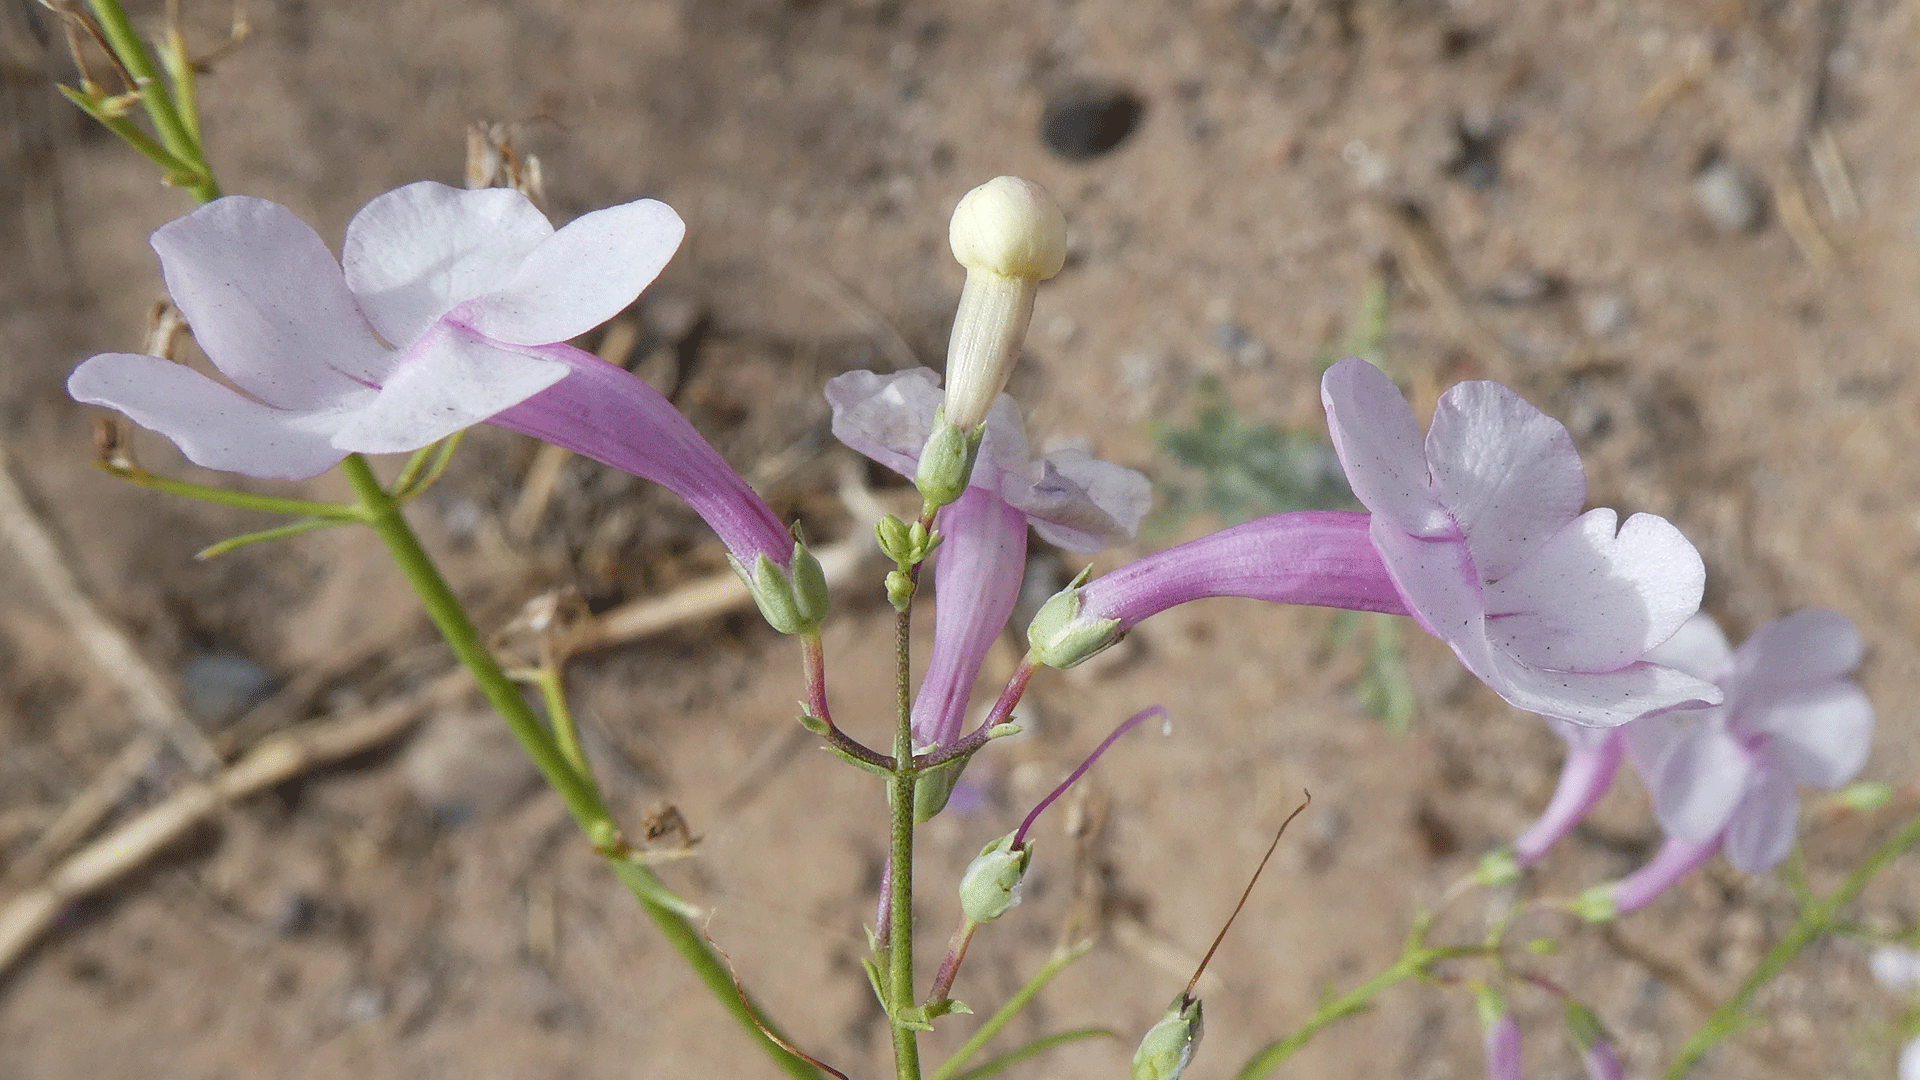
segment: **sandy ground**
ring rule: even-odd
[[[1190,416],[1208,376],[1249,421],[1320,431],[1316,359],[1347,335],[1370,286],[1388,290],[1387,353],[1424,413],[1452,381],[1496,376],[1569,425],[1588,463],[1593,503],[1672,517],[1708,559],[1708,606],[1736,636],[1801,605],[1834,607],[1860,625],[1881,725],[1866,777],[1904,784],[1919,756],[1920,472],[1912,468],[1920,354],[1919,6],[1902,0],[1735,2],[929,2],[257,1],[253,36],[202,84],[211,158],[226,189],[285,201],[332,241],[367,198],[414,178],[460,182],[466,125],[499,120],[541,161],[555,218],[644,195],[669,201],[690,223],[685,248],[635,313],[645,362],[724,452],[817,537],[846,531],[819,382],[840,370],[939,361],[960,277],[944,242],[952,202],[988,176],[1017,172],[1049,186],[1070,218],[1072,259],[1041,297],[1018,394],[1036,444],[1075,443],[1168,480],[1150,425]],[[673,958],[469,704],[432,718],[423,734],[245,800],[106,896],[77,906],[0,985],[0,1080],[118,1077],[582,1077],[774,1075]],[[1112,1077],[1204,950],[1277,824],[1306,788],[1314,798],[1214,964],[1199,1076],[1229,1076],[1253,1049],[1391,961],[1412,915],[1545,804],[1560,743],[1464,675],[1441,645],[1409,632],[1413,732],[1390,735],[1355,703],[1358,652],[1323,648],[1332,615],[1216,600],[1147,623],[1113,661],[1035,683],[1029,733],[982,756],[977,810],[935,821],[923,843],[926,971],[955,916],[951,880],[1119,719],[1152,702],[1173,711],[1173,734],[1136,733],[1095,771],[1077,844],[1045,821],[1028,902],[979,939],[956,994],[990,1009],[1042,961],[1089,882],[1098,945],[1049,989],[1004,1043],[1074,1026],[1112,1026],[1123,1039],[1056,1052],[1008,1075]],[[15,471],[96,601],[166,679],[203,679],[207,657],[238,657],[273,679],[293,719],[399,695],[446,663],[371,534],[339,530],[195,563],[196,549],[267,520],[136,491],[89,468],[88,414],[60,389],[75,361],[137,346],[160,281],[143,234],[189,207],[140,159],[87,127],[45,85],[67,68],[46,12],[17,1],[0,12],[10,161],[1,162],[0,419]],[[797,657],[753,617],[713,618],[575,662],[570,680],[614,800],[628,818],[668,800],[704,840],[671,883],[716,912],[710,931],[800,1044],[855,1076],[887,1075],[887,1033],[858,968],[883,848],[880,787],[794,737]],[[483,621],[496,626],[542,589],[575,586],[598,608],[660,592],[722,565],[695,519],[647,485],[575,462],[530,538],[507,528],[533,448],[483,432],[414,516]],[[1788,887],[1716,864],[1608,935],[1528,914],[1511,939],[1559,938],[1559,954],[1512,961],[1587,1000],[1619,1035],[1631,1076],[1651,1075],[1795,916]],[[133,719],[24,574],[0,576],[0,866],[134,738]],[[1709,1059],[1701,1077],[1890,1077],[1901,1003],[1871,986],[1856,942],[1814,947],[1761,1000],[1770,1023]],[[1324,1033],[1279,1076],[1467,1078],[1483,1070],[1470,995],[1426,986]],[[857,735],[883,739],[888,625],[874,577],[842,594],[828,635],[837,714]],[[1560,897],[1631,870],[1658,839],[1637,782],[1627,780],[1518,895]],[[1092,90],[1138,103],[1137,126],[1107,153],[1069,160],[1042,144],[1043,109]],[[1906,794],[1886,811],[1806,816],[1809,877],[1824,889],[1912,811]],[[1550,993],[1516,985],[1531,1077],[1576,1077]],[[1920,889],[1911,857],[1870,890],[1855,916],[1884,930],[1910,926]],[[182,784],[178,761],[157,757],[125,791],[122,817]],[[1449,913],[1447,936],[1475,938],[1515,897],[1478,897]],[[212,483],[158,438],[139,436],[148,467]],[[209,49],[224,33],[224,6],[188,4],[191,36]],[[937,1053],[973,1030],[962,1016],[928,1040]],[[1101,556],[1103,568],[1170,540]]]

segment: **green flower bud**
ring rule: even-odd
[[[1498,887],[1512,884],[1520,879],[1521,870],[1513,849],[1501,848],[1487,853],[1480,861],[1475,872],[1475,881],[1483,887]]]
[[[915,782],[915,801],[914,814],[916,824],[924,824],[944,809],[970,757],[962,757],[933,768],[918,775]]]
[[[1178,1080],[1190,1063],[1203,1033],[1202,1007],[1199,998],[1189,998],[1184,992],[1175,998],[1164,1015],[1144,1036],[1132,1060],[1132,1077],[1136,1080]]]
[[[933,429],[920,458],[915,477],[915,485],[922,495],[926,510],[937,509],[953,503],[966,491],[985,428],[977,424],[970,432],[946,421],[943,407],[936,411]]]
[[[1589,923],[1603,923],[1613,921],[1618,915],[1618,904],[1614,896],[1614,887],[1612,883],[1604,883],[1589,888],[1573,900],[1570,906],[1572,913]]]
[[[746,585],[763,615],[774,629],[784,634],[798,634],[817,630],[828,612],[829,594],[823,567],[802,542],[796,541],[789,571],[784,571],[764,554],[758,556],[751,572],[730,554],[728,562]]]
[[[1015,833],[1010,833],[985,847],[964,873],[959,886],[962,909],[968,919],[977,923],[990,922],[1019,902],[1019,887],[1031,859],[1032,844],[1015,851],[1011,847]]]

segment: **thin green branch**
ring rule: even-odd
[[[257,543],[288,538],[327,528],[335,527],[348,523],[341,520],[309,517],[277,527],[241,535],[216,543],[196,553],[195,559],[205,560],[220,556],[242,547]]]
[[[401,502],[408,501],[424,493],[441,478],[466,433],[464,429],[443,440],[418,450],[411,456],[391,489],[394,499]]]
[[[1010,998],[945,1062],[929,1076],[926,1080],[960,1080],[964,1077],[985,1075],[981,1070],[1012,1055],[1006,1055],[964,1074],[959,1073],[960,1069],[1031,1003],[1041,990],[1057,975],[1092,948],[1092,941],[1088,940],[1072,947],[1059,950]]]
[[[1015,1050],[991,1059],[979,1066],[957,1076],[953,1080],[983,1080],[1027,1059],[1038,1055],[1058,1046],[1094,1038],[1120,1038],[1117,1033],[1109,1029],[1089,1027],[1070,1030],[1043,1037]]]
[[[1859,866],[1825,899],[1804,909],[1797,923],[1762,959],[1754,971],[1731,998],[1714,1011],[1681,1049],[1663,1076],[1663,1080],[1679,1080],[1714,1046],[1745,1028],[1752,1019],[1747,1009],[1755,995],[1820,935],[1837,925],[1840,910],[1859,896],[1869,882],[1893,860],[1920,842],[1920,815],[1915,816]]]
[[[362,506],[296,499],[222,489],[177,480],[122,466],[100,463],[96,467],[121,479],[149,489],[227,506],[295,516],[319,518],[342,523],[357,522],[372,523],[372,514]]]

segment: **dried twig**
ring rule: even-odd
[[[221,768],[221,758],[187,714],[170,688],[140,656],[124,633],[105,619],[83,593],[55,543],[15,482],[5,450],[0,448],[0,526],[28,575],[40,585],[46,598],[90,658],[126,698],[137,721],[164,739],[198,775],[207,776]]]
[[[361,753],[399,737],[431,710],[448,706],[470,688],[470,676],[462,669],[441,675],[418,694],[367,712],[305,725],[270,738],[208,781],[190,783],[63,861],[43,882],[17,895],[0,910],[0,971],[5,971],[31,947],[69,904],[109,887],[196,828],[230,802],[260,792],[313,769]]]

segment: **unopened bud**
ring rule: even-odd
[[[1624,1070],[1616,1052],[1612,1048],[1610,1038],[1596,1015],[1590,1009],[1569,999],[1566,1009],[1569,1030],[1579,1051],[1590,1080],[1623,1080]]]
[[[950,227],[950,243],[955,257],[968,271],[950,341],[946,377],[946,402],[949,421],[967,432],[978,427],[1007,383],[1029,323],[1038,282],[1055,276],[1064,264],[1066,249],[1065,221],[1060,209],[1042,187],[1017,177],[1002,176],[973,189],[958,203]]]
[[[1015,834],[1010,833],[985,847],[964,873],[959,886],[961,905],[966,918],[977,923],[991,922],[1019,902],[1019,887],[1031,859],[1032,844],[1016,849],[1012,847]]]
[[[1028,635],[1030,655],[1035,662],[1062,669],[1073,667],[1117,642],[1121,636],[1119,620],[1113,619],[1083,618],[1081,590],[1090,571],[1090,566],[1043,605],[1029,626]]]
[[[1132,1060],[1132,1077],[1136,1080],[1178,1080],[1190,1063],[1203,1033],[1202,1003],[1183,992],[1175,998],[1164,1015],[1144,1036]]]

